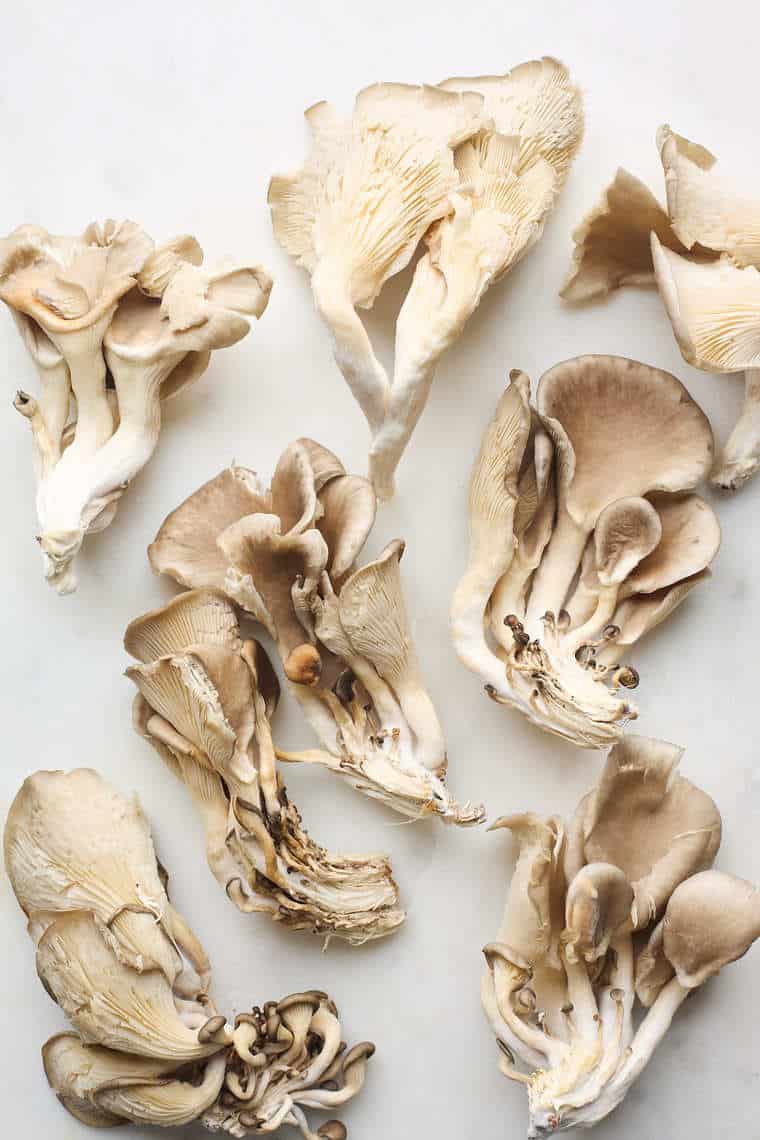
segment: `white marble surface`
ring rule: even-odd
[[[210,257],[232,251],[266,263],[276,280],[269,311],[247,341],[217,356],[203,381],[169,407],[158,452],[127,494],[114,526],[85,545],[79,594],[60,600],[43,583],[36,544],[29,437],[10,403],[14,389],[34,380],[8,315],[0,319],[0,363],[5,380],[0,475],[4,493],[0,683],[6,707],[0,809],[5,812],[22,778],[37,767],[96,766],[121,789],[137,791],[152,822],[158,851],[172,873],[176,901],[207,942],[220,1006],[228,1010],[315,985],[335,995],[350,1039],[373,1038],[379,1047],[363,1092],[344,1114],[355,1140],[522,1136],[526,1118],[523,1091],[497,1074],[495,1047],[479,1009],[480,946],[495,933],[511,865],[506,835],[403,824],[321,772],[292,770],[287,783],[316,837],[343,848],[390,851],[410,917],[397,937],[356,950],[288,934],[261,917],[243,917],[226,901],[205,867],[199,825],[182,790],[130,727],[131,690],[120,640],[127,621],[172,595],[172,586],[151,576],[144,549],[169,508],[233,458],[268,474],[286,442],[307,433],[340,453],[350,469],[364,469],[365,425],[335,367],[304,278],[273,242],[265,200],[269,173],[299,165],[307,142],[300,112],[321,97],[347,108],[356,89],[377,79],[423,80],[504,70],[522,59],[550,52],[566,60],[586,92],[587,139],[541,245],[484,303],[438,371],[432,398],[401,469],[398,498],[379,515],[371,550],[400,535],[409,541],[402,569],[421,657],[448,736],[451,786],[463,797],[484,798],[492,816],[523,809],[568,813],[596,774],[601,758],[551,740],[487,699],[453,654],[447,631],[448,602],[466,556],[466,481],[478,439],[510,368],[520,366],[535,378],[558,360],[582,352],[615,352],[665,366],[682,378],[724,438],[740,403],[740,382],[700,374],[683,364],[655,294],[630,292],[586,312],[565,311],[556,295],[569,255],[569,232],[619,163],[660,186],[654,130],[665,119],[758,179],[756,49],[760,18],[752,0],[686,4],[528,3],[384,0],[380,3],[133,3],[125,6],[39,2],[4,8],[0,117],[4,142],[0,232],[31,221],[57,232],[77,232],[95,216],[133,217],[157,237],[195,232]],[[760,881],[760,770],[757,766],[760,477],[736,498],[716,501],[725,535],[713,577],[639,654],[641,731],[686,745],[682,770],[716,797],[726,825],[718,866]],[[597,1138],[707,1140],[758,1136],[760,952],[756,949],[684,1008],[656,1059],[620,1110],[598,1128]],[[64,1114],[44,1085],[38,1047],[65,1022],[37,982],[31,949],[7,881],[0,877],[5,959],[0,975],[5,1135],[76,1140],[94,1134]],[[387,288],[369,322],[385,357],[405,276]],[[278,739],[291,748],[309,744],[309,731],[287,699],[276,720]]]

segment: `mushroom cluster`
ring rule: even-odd
[[[620,660],[634,643],[665,619],[704,578],[720,544],[720,528],[711,507],[692,491],[709,469],[713,452],[712,432],[705,416],[676,377],[638,362],[610,356],[585,356],[563,362],[542,375],[533,408],[528,377],[515,371],[484,436],[472,476],[469,505],[471,535],[469,565],[455,592],[452,607],[452,638],[461,661],[483,679],[489,697],[522,711],[532,722],[580,746],[603,747],[614,742],[638,710],[619,690],[637,685],[637,671]]]
[[[358,93],[351,120],[343,121],[329,104],[319,103],[305,113],[313,135],[313,151],[301,171],[272,177],[268,195],[275,237],[297,263],[309,272],[315,304],[331,335],[336,362],[367,420],[371,435],[370,476],[380,498],[393,495],[395,471],[427,400],[437,361],[462,331],[490,284],[504,276],[539,239],[546,219],[566,179],[583,134],[582,100],[564,65],[551,58],[522,63],[504,76],[449,79],[433,87],[380,83]],[[392,382],[375,353],[357,310],[371,308],[386,281],[408,265],[421,242],[425,246],[398,317]]]
[[[47,1080],[66,1109],[83,1123],[101,1128],[126,1122],[176,1127],[198,1120],[211,1129],[239,1137],[256,1132],[272,1132],[283,1122],[299,1127],[306,1140],[344,1140],[347,1131],[339,1121],[328,1121],[313,1133],[303,1108],[329,1109],[347,1101],[361,1088],[373,1046],[365,1042],[345,1052],[335,1005],[319,990],[295,995],[239,1015],[231,1027],[209,997],[210,965],[200,942],[167,898],[167,877],[156,858],[149,827],[136,800],[122,797],[90,769],[69,772],[39,772],[25,780],[10,809],[4,833],[5,866],[36,948],[37,972],[46,990],[65,1013],[75,1031],[54,1035],[42,1049]]]
[[[560,294],[569,301],[584,302],[603,296],[619,286],[656,283],[685,361],[710,373],[744,373],[745,403],[739,419],[715,464],[710,481],[720,488],[732,490],[743,484],[760,465],[760,192],[754,199],[738,193],[708,150],[662,126],[656,135],[665,177],[667,210],[641,181],[621,168],[599,202],[574,233],[574,264]]]
[[[20,390],[14,403],[32,429],[37,480],[37,511],[46,579],[61,594],[75,590],[77,582],[73,563],[86,534],[104,529],[113,521],[122,493],[154,452],[161,427],[161,401],[197,380],[208,367],[212,350],[235,344],[249,332],[251,318],[262,316],[273,282],[260,266],[231,262],[210,270],[202,266],[203,252],[194,238],[184,235],[159,246],[134,222],[108,223],[90,225],[81,236],[54,237],[38,226],[22,226],[0,242],[0,297],[8,306],[39,375],[40,393],[38,399]]]
[[[134,703],[134,724],[188,789],[203,821],[209,867],[232,901],[244,912],[262,911],[293,929],[306,929],[328,937],[337,935],[357,944],[393,932],[404,919],[388,860],[382,857],[333,854],[316,844],[304,830],[297,807],[289,800],[278,770],[269,722],[279,699],[279,683],[264,649],[254,640],[242,640],[233,604],[217,592],[203,589],[183,593],[163,608],[132,621],[125,634],[125,649],[142,663],[126,669],[139,690]]]
[[[413,819],[431,813],[458,824],[480,823],[484,814],[482,807],[454,802],[445,782],[447,761],[442,729],[423,680],[405,609],[399,570],[404,543],[392,541],[377,558],[356,570],[355,563],[374,522],[377,499],[369,481],[346,473],[338,458],[314,441],[303,439],[293,442],[280,457],[269,490],[261,486],[254,472],[241,467],[229,467],[193,494],[166,518],[148,552],[152,567],[188,587],[219,589],[266,628],[276,644],[290,687],[324,747],[303,752],[275,751],[280,760],[322,764],[358,789]]]
[[[497,941],[483,948],[488,966],[482,985],[482,1004],[501,1051],[500,1069],[506,1076],[527,1085],[530,1118],[529,1136],[539,1138],[576,1126],[589,1127],[610,1113],[622,1100],[651,1057],[685,998],[725,965],[741,957],[760,934],[760,892],[748,882],[712,868],[721,838],[721,818],[711,797],[676,772],[682,751],[671,744],[643,737],[625,736],[612,748],[597,786],[582,799],[567,827],[560,818],[526,814],[501,818],[493,826],[511,830],[519,852]],[[647,1012],[636,1029],[633,1020],[636,997]]]

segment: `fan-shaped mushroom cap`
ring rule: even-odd
[[[737,266],[753,265],[760,269],[760,199],[753,200],[737,193],[722,176],[715,157],[705,148],[673,132],[669,126],[663,125],[656,134],[665,176],[668,210],[674,231],[689,251],[696,245],[722,253],[728,253]]]
[[[726,258],[706,264],[682,257],[660,245],[656,235],[652,235],[652,252],[657,284],[681,351],[687,362],[707,372],[736,372],[760,367],[760,272],[753,266],[738,268]]]
[[[222,594],[210,590],[192,590],[179,595],[162,607],[144,615],[130,623],[124,635],[124,644],[126,651],[144,664],[184,650],[191,645],[216,645],[239,649],[241,644],[237,617],[233,606]]]
[[[552,167],[558,190],[564,181],[583,135],[583,116],[580,92],[572,83],[567,68],[559,61],[550,57],[521,63],[505,75],[448,79],[439,85],[449,91],[475,91],[483,96],[485,114],[493,119],[497,130],[501,135],[518,137],[520,141],[518,171],[522,173],[542,161]]]
[[[705,570],[713,560],[720,546],[721,534],[719,522],[712,508],[696,494],[679,494],[653,493],[648,498],[659,518],[661,529],[661,538],[652,551],[627,576],[621,587],[621,597],[639,593],[648,594],[683,581]]]
[[[471,92],[459,95],[430,87],[416,87],[400,84],[377,84],[358,93],[351,123],[340,123],[328,104],[318,104],[306,113],[313,133],[313,151],[302,170],[293,175],[275,176],[270,182],[268,198],[276,238],[295,259],[312,273],[321,265],[324,272],[315,287],[344,289],[352,304],[370,308],[385,281],[407,264],[426,229],[449,209],[448,195],[458,181],[451,148],[476,131],[482,122],[482,98]]]
[[[577,961],[579,957],[588,962],[593,962],[604,956],[616,931],[628,921],[634,898],[634,892],[624,873],[617,867],[607,863],[590,863],[578,871],[568,887],[565,902],[565,928],[562,941],[570,961]]]
[[[362,477],[351,475],[342,475],[327,481],[317,496],[323,512],[316,524],[326,543],[329,553],[328,570],[334,585],[338,585],[351,569],[371,530],[375,520],[377,501],[375,493],[370,482]]]
[[[559,293],[566,301],[582,303],[599,298],[621,286],[653,284],[655,279],[650,237],[653,231],[664,245],[679,252],[685,252],[685,248],[675,235],[667,213],[644,183],[621,167],[599,202],[582,221],[573,233],[573,264]]]
[[[606,862],[619,867],[633,887],[635,896],[630,915],[634,930],[643,928],[659,916],[676,886],[689,876],[711,865],[721,841],[721,818],[710,796],[675,772],[683,750],[663,741],[627,734],[610,751],[599,784],[580,802],[569,832],[567,874],[571,879],[586,862]]]
[[[35,937],[40,937],[51,915],[60,910],[91,911],[103,925],[109,927],[125,961],[149,970],[158,967],[172,982],[181,968],[179,956],[166,932],[169,902],[159,877],[149,827],[136,800],[128,800],[106,785],[93,770],[79,769],[68,773],[39,771],[24,782],[10,809],[4,831],[5,866],[18,901],[30,921],[30,929]]]
[[[707,418],[675,376],[629,359],[609,356],[583,356],[557,365],[542,376],[538,389],[538,408],[553,436],[557,422],[571,445],[575,461],[573,467],[559,465],[561,494],[566,509],[578,525],[593,526],[604,507],[615,500],[629,496],[641,496],[654,490],[680,491],[692,488],[705,476],[713,459],[713,437]]]
[[[179,1127],[196,1119],[214,1102],[222,1087],[226,1065],[224,1056],[213,1057],[207,1064],[200,1084],[195,1085],[191,1081],[171,1080],[169,1076],[177,1067],[176,1062],[115,1052],[98,1045],[85,1045],[75,1034],[63,1033],[52,1038],[42,1047],[43,1062],[48,1082],[68,1111],[84,1123],[104,1127],[128,1120]]]
[[[37,946],[37,971],[47,990],[64,1011],[85,1042],[143,1056],[173,1060],[175,1064],[211,1055],[222,1047],[217,1042],[201,1043],[197,1031],[190,1030],[179,1017],[170,985],[162,973],[152,970],[141,974],[120,962],[92,915],[83,911],[58,915],[45,931]]]
[[[0,244],[0,298],[10,306],[36,320],[56,343],[61,333],[76,332],[95,325],[135,283],[136,276],[153,249],[153,242],[137,224],[130,222],[116,223],[108,220],[101,229],[93,224],[78,238],[58,238],[35,226],[21,226]]]
[[[224,591],[228,562],[217,544],[218,535],[233,523],[248,515],[271,511],[271,498],[262,489],[254,472],[239,466],[231,466],[207,482],[168,515],[148,549],[148,558],[156,573],[167,573],[182,585],[190,587],[210,587]]]
[[[137,276],[137,282],[141,291],[150,297],[161,298],[169,283],[184,262],[198,267],[203,261],[203,251],[196,239],[192,235],[184,234],[170,239],[154,249],[145,261]]]
[[[712,575],[707,569],[671,586],[645,593],[638,593],[625,598],[615,610],[612,622],[619,631],[613,643],[600,649],[596,660],[603,665],[619,660],[622,652],[660,624],[684,601],[695,586]]]
[[[760,893],[754,885],[744,880],[711,868],[695,875],[680,884],[673,893],[666,910],[663,925],[663,947],[681,985],[688,989],[696,988],[731,962],[743,956],[760,934]]]

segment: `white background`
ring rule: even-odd
[[[79,593],[61,600],[43,582],[36,544],[30,438],[10,403],[16,386],[34,386],[33,371],[7,314],[0,314],[0,361],[6,384],[0,452],[4,542],[1,683],[5,709],[0,808],[4,814],[23,777],[38,767],[94,766],[124,791],[137,790],[153,826],[158,853],[172,873],[174,899],[203,938],[215,967],[215,996],[227,1013],[304,987],[324,987],[337,999],[349,1041],[371,1038],[379,1045],[364,1090],[343,1114],[355,1140],[521,1137],[526,1117],[523,1090],[498,1075],[496,1049],[479,1007],[480,947],[496,932],[511,866],[507,835],[407,824],[316,770],[287,770],[288,786],[315,838],[338,849],[390,851],[409,921],[396,937],[358,949],[288,933],[261,916],[242,917],[227,901],[206,869],[200,828],[184,791],[130,727],[131,684],[123,677],[122,631],[130,619],[170,598],[174,587],[150,573],[144,550],[168,510],[234,458],[268,476],[286,443],[306,433],[339,453],[350,470],[365,470],[365,422],[331,359],[328,338],[313,309],[306,278],[274,243],[265,201],[269,175],[300,166],[307,145],[302,110],[323,97],[348,111],[355,91],[376,80],[436,81],[448,76],[500,72],[534,55],[555,54],[568,63],[586,95],[587,134],[568,184],[540,245],[486,300],[438,371],[430,402],[400,470],[398,497],[380,513],[369,551],[398,536],[408,543],[402,571],[419,650],[448,738],[451,786],[460,797],[486,800],[490,816],[527,809],[568,814],[598,773],[601,757],[555,741],[487,700],[452,652],[446,624],[450,598],[467,556],[466,487],[479,437],[512,366],[533,375],[578,352],[619,352],[670,369],[685,382],[723,439],[740,406],[741,381],[701,374],[683,364],[655,293],[629,291],[588,310],[568,311],[556,297],[569,258],[571,230],[621,163],[662,191],[654,131],[665,120],[759,182],[756,2],[522,3],[362,2],[56,4],[41,1],[4,7],[0,117],[3,157],[0,232],[31,221],[58,233],[79,233],[94,217],[134,218],[156,238],[195,232],[210,259],[228,252],[262,261],[276,278],[269,310],[245,342],[217,354],[204,380],[169,406],[157,454],[127,493],[113,527],[85,543]],[[760,882],[760,773],[757,767],[760,477],[735,498],[714,500],[725,534],[713,577],[638,653],[640,730],[687,746],[681,770],[716,797],[726,828],[718,866]],[[701,1140],[756,1136],[760,1062],[760,953],[756,948],[684,1007],[655,1060],[617,1113],[597,1128],[598,1140],[667,1137]],[[76,1140],[93,1134],[64,1113],[45,1086],[38,1048],[65,1020],[38,983],[21,913],[2,877],[3,968],[0,972],[5,1135]],[[386,360],[408,273],[388,285],[368,322]],[[278,741],[290,749],[311,744],[310,732],[287,696],[274,722]]]

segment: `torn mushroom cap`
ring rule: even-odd
[[[623,872],[611,863],[588,863],[577,873],[568,887],[565,903],[565,929],[563,933],[563,943],[567,960],[593,962],[605,955],[616,932],[628,922],[634,898],[634,891]]]
[[[171,983],[181,969],[180,957],[166,932],[169,903],[158,874],[150,829],[137,801],[126,799],[110,787],[91,769],[78,769],[68,773],[40,771],[27,779],[15,797],[7,818],[4,833],[5,866],[18,901],[29,918],[31,931],[38,939],[51,915],[60,910],[91,911],[103,925],[109,927],[125,960],[144,969],[160,968]]]
[[[663,125],[657,131],[657,142],[664,170],[669,214],[674,231],[688,251],[698,246],[720,253],[728,253],[736,266],[760,266],[760,199],[753,199],[740,195],[723,176],[716,159],[707,149],[673,132],[669,126]]]
[[[760,934],[760,892],[753,884],[712,868],[695,875],[679,885],[673,893],[665,912],[663,938],[664,953],[672,965],[680,984],[689,989],[698,987],[708,978],[716,974],[727,964],[743,956]]]
[[[678,883],[712,864],[720,844],[721,828],[720,815],[711,797],[675,772],[683,750],[665,742],[628,734],[610,750],[599,784],[580,802],[569,831],[567,873],[571,879],[586,862],[606,862],[620,868],[635,891],[630,919],[633,929],[640,929],[657,919]]]
[[[682,253],[687,252],[673,231],[668,215],[645,184],[621,167],[599,202],[582,221],[573,233],[573,264],[559,293],[566,301],[582,303],[604,296],[616,288],[627,285],[655,284],[650,235],[654,232],[664,246]]]
[[[592,528],[605,505],[627,496],[640,496],[652,491],[681,491],[694,487],[708,472],[713,456],[713,438],[708,420],[680,382],[667,372],[625,358],[598,355],[580,357],[558,364],[543,375],[538,385],[538,409],[553,436],[563,435],[571,446],[575,463],[559,464],[561,500],[576,524]]]
[[[708,372],[736,372],[760,367],[760,272],[753,266],[738,268],[726,258],[709,263],[698,262],[667,249],[652,234],[652,252],[657,284],[682,354],[690,364]]]
[[[351,123],[340,123],[328,104],[316,104],[306,116],[313,133],[313,152],[302,169],[295,174],[272,177],[268,197],[275,236],[285,249],[312,274],[319,268],[314,287],[318,305],[332,312],[332,293],[354,306],[371,307],[386,280],[407,264],[427,228],[449,210],[448,195],[458,182],[451,149],[478,129],[482,121],[482,99],[474,93],[456,94],[431,87],[417,87],[400,84],[377,84],[358,93]]]

